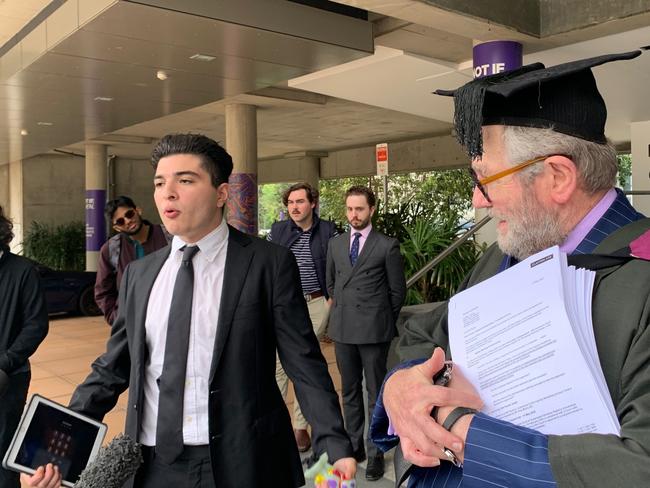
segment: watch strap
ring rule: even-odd
[[[459,419],[465,415],[477,413],[477,410],[472,408],[466,407],[457,407],[453,409],[443,422],[442,426],[445,430],[450,431],[453,426]]]

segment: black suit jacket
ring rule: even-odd
[[[246,235],[230,227],[219,320],[210,371],[209,418],[210,450],[216,485],[222,487],[302,486],[304,479],[288,412],[275,381],[276,346],[283,365],[294,386],[303,411],[313,430],[313,443],[317,452],[327,451],[331,460],[351,456],[351,446],[344,430],[337,396],[310,322],[306,305],[299,286],[300,280],[294,258],[289,249]],[[70,405],[73,409],[99,419],[114,407],[120,394],[130,386],[125,432],[137,439],[141,418],[145,364],[145,319],[149,295],[155,280],[170,251],[166,248],[128,265],[121,285],[119,312],[104,354],[93,363],[92,372],[74,393]]]
[[[333,238],[329,242],[327,261],[327,286],[329,294],[334,300],[330,311],[328,335],[336,342],[352,344],[365,344],[387,342],[391,341],[396,332],[395,324],[406,295],[406,286],[402,260],[398,241],[372,229],[359,255],[355,267],[351,265],[349,256],[350,242],[350,231]]]

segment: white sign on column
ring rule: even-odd
[[[388,176],[388,143],[381,143],[376,145],[376,154],[377,176]]]

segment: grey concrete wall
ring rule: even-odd
[[[389,173],[401,173],[456,168],[468,165],[470,160],[452,136],[441,136],[414,140],[389,143]],[[327,179],[355,176],[368,176],[376,174],[375,145],[331,152],[326,156],[321,158],[320,171],[320,178]],[[299,181],[306,179],[302,158],[285,158],[283,159],[261,160],[258,164],[258,184]]]
[[[401,173],[456,168],[469,164],[469,159],[454,138],[450,136],[442,136],[415,140],[389,143],[388,149],[389,173]],[[366,176],[376,174],[376,167],[375,146],[331,152],[327,157],[321,159],[321,170],[320,175],[322,179],[328,179],[351,176]]]
[[[0,165],[0,204],[7,212],[9,207],[9,164],[5,165]]]
[[[26,228],[34,221],[56,225],[76,220],[85,221],[85,159],[79,157],[59,155],[42,155],[23,161],[23,190],[24,212],[23,216]],[[153,199],[153,170],[147,160],[126,160],[117,158],[116,163],[115,195],[129,195],[143,210],[143,216],[154,222],[160,222]],[[0,203],[2,202],[4,173],[9,166],[0,166]]]
[[[84,221],[85,163],[84,158],[61,155],[41,155],[24,161],[23,169],[24,179],[24,221],[27,228],[32,221],[57,225],[74,220]],[[470,161],[452,136],[441,136],[414,140],[389,143],[389,172],[396,173],[454,168],[467,165]],[[117,158],[114,163],[115,167],[112,196],[129,195],[143,211],[144,217],[155,223],[161,222],[153,198],[153,181],[154,171],[148,160]],[[320,160],[320,178],[327,179],[352,176],[366,176],[376,174],[375,145],[333,152]],[[305,172],[307,158],[289,158],[260,161],[258,168],[258,184],[305,180],[309,175]],[[8,166],[0,166],[0,204],[9,200]]]
[[[149,161],[141,159],[135,160],[120,158],[116,158],[115,163],[115,185],[113,191],[114,196],[125,195],[131,197],[135,202],[143,211],[143,216],[152,222],[159,224],[160,220],[153,197],[153,181],[154,171]]]
[[[31,222],[36,221],[40,223],[56,225],[76,220],[84,221],[85,217],[84,184],[84,159],[79,157],[60,155],[52,155],[46,154],[23,160],[23,219],[25,226],[25,231],[29,229]]]
[[[289,157],[285,158],[258,161],[258,184],[277,183],[299,181],[307,181],[314,185],[315,171],[311,166],[313,158],[309,157],[301,158]]]
[[[650,9],[650,0],[540,0],[541,27],[540,35],[544,37],[601,24],[642,14],[647,14]]]
[[[483,0],[479,1],[473,0],[421,0],[426,4],[463,15],[485,20],[515,29],[520,32],[535,35],[539,35],[540,21],[540,13],[539,0]]]

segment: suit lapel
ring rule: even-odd
[[[378,238],[375,231],[371,230],[363,246],[356,262],[355,266],[351,266],[349,259],[349,251],[348,256],[349,274],[345,280],[344,285],[348,283],[349,281],[363,266],[368,257],[372,252],[374,248],[378,241]],[[349,246],[349,240],[348,243]]]
[[[344,257],[341,261],[341,263],[343,270],[341,270],[347,274],[351,273],[352,267],[350,260],[350,232],[348,231],[343,234],[340,240],[341,244],[340,250]]]
[[[150,264],[146,267],[137,283],[137,290],[134,291],[138,294],[143,293],[144,300],[136,300],[135,308],[134,335],[140,343],[137,346],[139,353],[135,361],[145,361],[145,350],[146,338],[145,340],[146,330],[145,323],[149,298],[156,279],[162,267],[168,258],[171,251],[171,246],[167,246],[164,252],[157,252],[152,255]],[[144,366],[137,369],[144,372]]]
[[[360,268],[364,264],[368,257],[372,252],[374,248],[378,241],[378,237],[376,232],[372,228],[369,234],[358,257],[357,264],[352,268],[355,270]]]
[[[224,273],[218,323],[210,374],[210,382],[212,380],[225,346],[232,325],[232,321],[248,271],[254,253],[249,246],[252,242],[250,237],[229,226],[229,233],[227,253]]]

